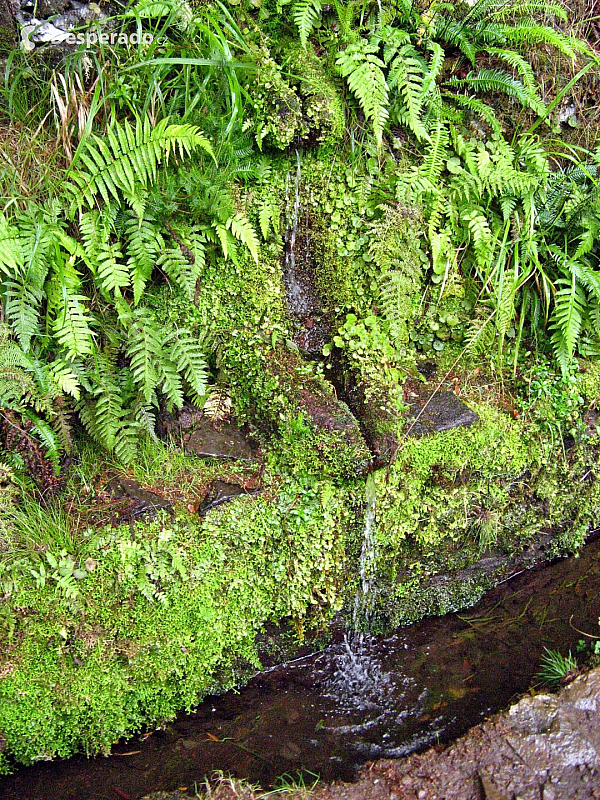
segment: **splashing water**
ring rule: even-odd
[[[376,482],[373,474],[369,474],[366,483],[366,506],[363,541],[360,558],[359,584],[354,599],[351,629],[345,634],[344,639],[334,656],[335,670],[329,682],[329,693],[336,696],[340,706],[348,710],[382,709],[391,686],[391,676],[385,673],[371,651],[372,638],[368,632],[372,619],[376,595],[376,568],[377,554],[375,533],[376,529]]]
[[[428,691],[419,692],[414,680],[403,674],[386,670],[381,663],[381,651],[375,638],[369,631],[372,624],[377,594],[376,490],[375,475],[369,474],[366,484],[366,505],[363,540],[360,557],[359,584],[354,598],[351,627],[346,633],[342,642],[331,649],[332,672],[327,680],[324,696],[334,701],[339,717],[331,719],[332,724],[324,727],[338,735],[362,735],[396,725],[421,713]],[[368,743],[369,755],[380,756],[392,751],[385,747]],[[366,744],[357,742],[357,749]],[[405,746],[410,747],[417,746],[413,743]],[[382,742],[387,737],[383,733]]]

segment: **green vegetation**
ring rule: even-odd
[[[570,651],[565,657],[558,651],[544,648],[544,653],[541,659],[540,665],[540,669],[537,676],[542,682],[552,685],[560,684],[570,673],[577,669],[577,660],[572,655]]]
[[[118,737],[167,720],[208,693],[234,685],[260,663],[255,641],[267,622],[286,620],[295,640],[324,633],[334,613],[350,606],[363,527],[365,472],[377,462],[378,625],[400,624],[471,603],[501,575],[501,566],[483,574],[473,565],[530,552],[532,561],[578,550],[599,510],[597,404],[600,397],[600,209],[597,113],[586,82],[597,80],[598,65],[585,24],[560,4],[527,0],[427,3],[310,0],[142,1],[123,4],[109,21],[95,20],[93,29],[152,34],[152,40],[8,53],[0,83],[0,736],[0,771],[54,755],[106,751]],[[183,422],[201,411],[215,425],[238,422],[252,436],[254,458],[240,463],[185,455]],[[480,417],[476,426],[412,438],[404,417],[415,396],[434,389],[455,390]],[[113,475],[132,478],[169,499],[174,511],[155,520],[120,518],[107,485]],[[214,479],[233,482],[248,493],[200,518],[196,513]],[[437,370],[427,384],[418,369],[433,359]]]

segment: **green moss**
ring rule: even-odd
[[[3,636],[4,646],[0,662],[0,732],[7,742],[0,768],[7,769],[10,757],[24,763],[58,755],[67,756],[79,750],[87,752],[107,751],[116,739],[173,717],[178,710],[191,708],[208,692],[231,687],[240,676],[240,663],[258,664],[255,637],[266,622],[290,617],[300,631],[308,618],[312,625],[321,624],[342,604],[347,507],[343,495],[327,482],[287,482],[254,498],[241,498],[210,514],[203,522],[188,515],[129,528],[105,529],[89,540],[81,559],[82,577],[67,584],[42,553],[26,561],[2,565],[3,606],[9,603],[14,615]]]

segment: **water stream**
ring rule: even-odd
[[[491,591],[477,606],[462,613],[427,619],[386,636],[363,636],[360,654],[350,647],[349,659],[355,658],[356,683],[345,682],[345,695],[337,681],[340,654],[347,645],[343,628],[336,631],[330,648],[261,673],[239,691],[208,698],[190,715],[183,714],[166,729],[116,745],[113,757],[41,763],[0,781],[0,797],[5,800],[136,800],[151,791],[190,787],[218,769],[269,787],[281,776],[305,770],[320,775],[323,780],[350,779],[366,760],[381,757],[397,757],[437,741],[449,741],[535,683],[543,646],[574,651],[584,631],[597,635],[600,610],[600,538],[587,545],[579,558],[566,559],[518,576]],[[367,554],[371,549],[365,544],[365,576],[369,575]],[[367,513],[365,534],[374,532]]]
[[[336,669],[326,682],[326,696],[336,702],[341,710],[351,713],[358,709],[362,712],[374,712],[375,716],[389,703],[388,693],[393,683],[391,676],[383,672],[379,663],[370,629],[377,591],[376,577],[377,565],[376,530],[376,482],[372,472],[366,479],[366,506],[363,538],[359,563],[359,581],[353,602],[351,626],[337,647],[331,648],[331,657]],[[366,724],[372,725],[373,719],[369,719]]]

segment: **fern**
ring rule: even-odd
[[[384,73],[385,63],[377,56],[378,46],[361,39],[358,43],[350,45],[338,55],[336,63],[340,74],[346,79],[350,90],[358,100],[367,120],[372,123],[378,148],[382,146],[383,132],[389,116],[389,96],[388,87]]]
[[[23,261],[23,256],[21,248],[18,229],[13,225],[8,222],[4,215],[0,213],[0,270],[11,278],[21,270]]]
[[[237,213],[228,220],[226,226],[231,232],[235,238],[247,246],[255,262],[258,264],[258,252],[259,242],[254,228],[244,215]]]
[[[420,55],[411,44],[406,44],[400,50],[397,56],[392,61],[388,77],[389,86],[399,92],[402,99],[402,103],[398,113],[398,119],[403,120],[418,139],[422,140],[429,137],[422,121],[422,110],[425,97],[424,82],[426,71],[425,63]]]
[[[292,7],[292,15],[299,32],[302,46],[305,47],[311,34],[320,18],[322,10],[322,0],[297,0]]]
[[[581,331],[586,302],[585,294],[581,286],[579,286],[574,275],[569,280],[563,278],[557,279],[557,289],[554,302],[555,306],[551,321],[551,329],[553,329],[552,342],[556,356],[563,373],[567,372],[574,355],[576,345]]]
[[[92,335],[91,326],[92,320],[87,307],[88,298],[80,294],[69,294],[66,289],[56,309],[56,316],[53,322],[53,332],[57,342],[66,352],[68,359],[92,354]]]
[[[529,20],[522,20],[514,24],[506,24],[498,25],[495,32],[495,41],[517,44],[525,44],[530,47],[536,44],[546,44],[553,47],[570,59],[575,59],[577,53],[588,53],[587,45],[573,36],[569,36],[551,27],[539,25]]]
[[[166,343],[169,348],[169,355],[171,360],[175,365],[178,372],[183,375],[191,388],[194,401],[201,406],[207,391],[209,371],[205,356],[200,344],[189,331],[182,329],[172,334]]]
[[[466,87],[482,93],[500,92],[516,99],[524,106],[529,107],[541,116],[545,116],[545,107],[539,97],[521,82],[508,73],[495,69],[483,68],[476,73],[472,71],[463,80],[452,76],[447,84],[457,87]]]
[[[163,341],[157,324],[146,309],[142,308],[134,312],[128,336],[127,354],[130,359],[130,365],[133,379],[141,388],[143,396],[146,402],[150,402],[160,378],[159,366],[162,360]]]
[[[164,238],[154,221],[147,217],[139,218],[134,212],[130,212],[126,218],[124,229],[126,242],[127,266],[131,279],[134,295],[134,305],[138,305],[142,298],[147,284],[150,280],[159,255],[165,248]]]
[[[168,118],[161,120],[153,127],[149,119],[137,120],[134,128],[127,120],[122,124],[114,121],[107,127],[105,139],[93,134],[82,147],[80,158],[84,166],[71,172],[70,179],[65,188],[71,199],[72,212],[85,205],[92,206],[98,193],[108,206],[113,200],[121,204],[123,196],[132,206],[140,195],[140,188],[156,180],[157,167],[163,160],[167,162],[170,155],[184,157],[199,148],[214,157],[210,143],[197,127],[186,124],[169,124]]]

